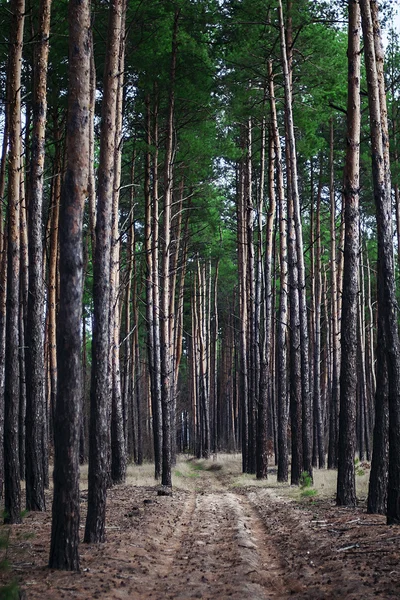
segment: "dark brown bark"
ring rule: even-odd
[[[378,315],[377,348],[377,362],[379,366],[377,370],[377,377],[375,399],[375,423],[373,437],[373,445],[371,467],[368,495],[367,510],[368,513],[386,514],[387,507],[388,477],[389,439],[388,440],[389,424],[389,408],[388,403],[389,387],[387,363],[385,350],[387,345],[386,338],[384,316],[381,311]],[[378,295],[383,296],[383,289],[378,286]],[[382,303],[385,299],[381,297],[378,301]]]
[[[249,425],[248,402],[248,361],[247,356],[248,348],[247,329],[248,331],[247,294],[247,240],[246,219],[243,163],[238,166],[239,172],[239,183],[237,209],[238,262],[239,290],[239,341],[240,351],[239,355],[240,367],[239,373],[240,379],[241,419],[242,468],[244,473],[248,472],[249,466]]]
[[[19,298],[20,258],[20,225],[19,221],[20,201],[20,162],[21,148],[20,144],[21,124],[21,71],[25,4],[24,0],[13,0],[10,8],[12,15],[12,33],[7,80],[9,109],[9,154],[8,177],[8,253],[6,315],[4,419],[5,516],[5,523],[21,523],[21,501],[18,434],[19,399],[20,392],[19,383]]]
[[[33,102],[33,117],[32,150],[29,187],[30,191],[28,211],[29,267],[29,286],[26,343],[28,350],[26,355],[27,396],[26,429],[26,506],[28,510],[45,510],[44,484],[43,437],[45,432],[44,365],[44,335],[43,326],[44,294],[42,273],[43,265],[42,220],[43,190],[43,172],[45,152],[45,132],[47,108],[46,90],[49,43],[51,0],[41,0],[39,10],[39,27],[34,66],[35,70]]]
[[[291,59],[292,45],[290,41],[286,42],[282,5],[281,0],[279,0],[278,6],[279,12],[280,39],[282,63],[284,74],[285,106],[285,119],[289,162],[288,167],[291,173],[291,200],[293,204],[294,223],[296,236],[299,306],[300,330],[301,375],[302,397],[302,462],[303,468],[312,478],[311,428],[311,407],[308,323],[306,295],[306,279],[304,257],[302,225],[299,193],[298,186],[297,159],[293,115],[291,81]],[[289,20],[291,17],[291,1],[288,5]],[[291,33],[291,28],[288,24],[288,32]],[[289,49],[289,57],[287,51],[287,45]]]
[[[106,60],[104,79],[104,92],[102,102],[99,173],[93,281],[93,297],[94,301],[93,316],[92,373],[90,400],[90,424],[88,490],[88,510],[85,528],[84,542],[89,543],[105,542],[105,524],[106,494],[108,478],[109,439],[110,389],[109,357],[110,349],[110,333],[109,322],[110,300],[110,278],[112,207],[114,187],[114,180],[117,107],[119,78],[120,41],[122,33],[122,17],[124,0],[114,0],[110,6]]]
[[[173,133],[175,98],[175,88],[177,53],[178,46],[177,41],[177,35],[179,26],[180,10],[175,10],[172,38],[169,102],[167,121],[164,169],[163,235],[161,270],[161,297],[160,308],[161,386],[162,420],[162,485],[172,487],[171,465],[172,467],[171,435],[176,435],[171,430],[172,379],[171,346],[170,332],[171,328],[170,321],[172,317],[170,313],[170,271],[172,196],[173,174]]]
[[[25,428],[26,406],[26,340],[25,335],[26,331],[27,319],[28,287],[28,250],[27,217],[25,187],[25,171],[22,156],[20,173],[21,177],[20,186],[20,208],[19,212],[20,218],[20,293],[19,316],[19,387],[20,391],[19,398],[19,423],[18,427],[19,441],[19,453],[20,475],[21,480],[25,480],[25,456],[26,426]]]
[[[325,441],[323,421],[322,399],[321,388],[321,314],[322,292],[322,277],[321,254],[321,206],[322,182],[323,162],[321,157],[320,171],[316,205],[316,230],[315,234],[316,242],[316,260],[315,301],[315,333],[314,356],[314,394],[313,399],[314,423],[316,438],[319,468],[325,468]]]
[[[49,368],[50,391],[49,398],[49,411],[50,431],[53,432],[54,422],[54,415],[56,403],[57,383],[56,325],[59,289],[58,280],[59,238],[59,220],[61,187],[63,164],[61,156],[62,152],[61,133],[56,109],[53,119],[55,146],[55,154],[53,171],[54,179],[53,178],[51,213],[49,218],[50,226],[50,236],[48,290],[47,318],[48,324],[47,332],[48,340]]]
[[[153,337],[154,357],[154,398],[152,394],[153,427],[154,450],[155,464],[155,478],[160,479],[162,470],[162,412],[161,389],[161,352],[160,329],[160,289],[159,266],[159,250],[160,246],[159,233],[159,218],[158,167],[159,143],[158,120],[158,93],[155,85],[156,96],[154,110],[154,138],[153,142],[155,150],[153,160],[153,200],[152,233],[151,243],[152,263],[151,281],[152,287],[153,313],[153,328],[152,333]]]
[[[360,108],[360,16],[358,1],[349,0],[348,59],[347,145],[345,174],[344,181],[345,215],[345,238],[342,307],[340,397],[337,492],[336,501],[338,505],[353,506],[356,501],[354,456],[355,456],[356,432],[357,354],[357,297],[359,290],[358,272],[359,266],[359,178]]]
[[[157,316],[155,312],[156,288],[158,291],[158,260],[157,264],[157,273],[154,269],[154,263],[158,249],[158,240],[154,241],[154,237],[158,235],[158,200],[152,203],[151,190],[151,158],[150,149],[152,140],[151,131],[151,117],[150,98],[146,95],[146,138],[147,146],[145,157],[144,189],[145,207],[145,241],[146,263],[146,310],[147,332],[147,350],[151,389],[154,460],[155,466],[155,478],[159,479],[161,475],[161,425],[160,396],[158,392],[160,384],[160,379],[156,370],[159,365],[159,347],[155,343],[155,320]],[[155,190],[158,182],[154,182]],[[157,282],[152,279],[157,276]],[[157,228],[154,227],[157,222]],[[158,353],[156,358],[156,350]]]
[[[132,430],[131,426],[133,410],[133,382],[131,376],[133,369],[134,358],[132,355],[132,336],[133,332],[131,322],[132,279],[136,265],[134,258],[136,240],[135,239],[134,207],[135,201],[135,190],[134,186],[135,174],[136,152],[134,149],[132,160],[131,175],[130,210],[126,250],[126,266],[124,276],[125,287],[124,298],[124,338],[122,342],[124,355],[123,360],[122,393],[124,428],[124,434],[126,442],[128,461],[133,455]]]
[[[57,329],[58,384],[55,417],[54,495],[53,500],[51,545],[49,567],[67,570],[79,570],[79,443],[82,391],[81,334],[82,295],[83,287],[83,258],[82,235],[84,203],[87,196],[89,164],[89,91],[90,69],[90,2],[86,0],[71,0],[69,4],[69,85],[67,131],[67,165],[62,191],[60,214],[60,305]]]
[[[338,459],[338,428],[340,397],[340,344],[339,329],[337,275],[336,222],[336,205],[334,181],[334,124],[333,117],[331,117],[330,126],[330,157],[329,161],[330,177],[329,192],[330,190],[330,232],[331,238],[330,242],[331,284],[331,324],[332,346],[332,372],[329,431],[328,462],[328,468],[336,468]]]
[[[298,281],[297,254],[293,204],[289,199],[288,208],[288,260],[289,282],[290,330],[290,412],[291,434],[291,485],[298,485],[300,482],[300,478],[302,470],[302,440],[301,436],[302,426],[302,415],[301,411],[302,401],[302,390],[301,386],[302,374],[301,370],[300,337],[300,325]]]
[[[276,335],[277,359],[277,398],[276,402],[277,424],[277,441],[276,445],[278,462],[278,481],[288,481],[288,451],[287,442],[288,408],[287,371],[288,351],[287,345],[288,327],[288,264],[287,241],[287,202],[285,197],[283,172],[282,153],[277,118],[275,94],[272,77],[270,83],[270,96],[271,112],[272,134],[274,142],[276,161],[277,198],[279,211],[279,222],[280,244],[279,252],[280,266],[280,284],[278,318]]]
[[[256,474],[258,479],[266,479],[268,472],[268,392],[270,368],[272,357],[272,330],[273,326],[272,313],[272,267],[273,245],[274,241],[273,232],[276,208],[276,197],[274,179],[274,164],[275,160],[274,139],[272,132],[269,137],[269,203],[266,227],[266,236],[264,268],[264,278],[262,273],[263,243],[263,228],[262,217],[264,206],[264,190],[265,172],[266,120],[263,116],[261,130],[261,153],[260,160],[261,164],[259,200],[258,207],[258,229],[256,307],[256,320],[255,327],[258,338],[257,342],[259,357],[259,395],[257,429],[257,469]],[[264,306],[265,323],[263,337],[259,334],[261,315],[261,299],[263,290],[265,295]],[[270,92],[274,90],[272,75],[272,62],[269,63]]]
[[[388,146],[389,142],[386,102],[383,74],[383,51],[379,26],[377,2],[370,0],[360,0],[364,43],[364,52],[367,76],[368,95],[372,157],[372,168],[378,237],[378,288],[384,290],[378,296],[378,316],[381,312],[385,321],[385,352],[387,364],[389,384],[389,464],[387,518],[388,524],[400,524],[400,352],[400,342],[398,328],[398,313],[394,272],[391,193],[390,171]],[[377,370],[386,366],[378,364]]]

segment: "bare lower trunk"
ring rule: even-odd
[[[93,284],[94,311],[93,320],[92,371],[90,407],[90,424],[88,490],[88,510],[85,529],[84,542],[101,542],[105,541],[105,525],[106,493],[108,478],[109,450],[110,379],[109,368],[110,334],[109,324],[110,302],[110,278],[112,207],[114,184],[116,128],[120,57],[120,42],[122,35],[122,18],[124,7],[124,0],[114,0],[110,7],[107,64],[105,71],[100,144],[100,159],[96,227],[96,237],[94,261]]]
[[[337,495],[336,500],[338,505],[353,506],[356,500],[354,459],[356,439],[355,422],[356,418],[357,366],[357,298],[359,291],[358,271],[359,267],[359,159],[360,129],[360,15],[358,2],[349,0],[348,57],[347,145],[344,189],[345,205],[345,235],[342,310],[340,392]]]
[[[82,393],[81,330],[83,280],[82,236],[84,204],[87,194],[89,164],[88,121],[90,54],[89,32],[90,26],[90,3],[86,0],[78,4],[71,1],[69,7],[69,81],[67,135],[67,165],[62,194],[60,221],[62,225],[60,232],[60,302],[57,343],[58,369],[58,382],[55,421],[54,492],[52,514],[52,529],[49,567],[67,570],[79,570],[79,520],[80,512],[79,501],[79,441]]]
[[[26,354],[27,386],[26,453],[26,504],[28,510],[45,510],[44,486],[45,480],[43,453],[46,415],[44,392],[44,336],[43,327],[44,295],[42,272],[43,264],[42,224],[43,186],[43,172],[45,153],[45,131],[47,108],[46,95],[49,42],[51,0],[42,0],[40,7],[38,42],[35,55],[35,70],[31,169],[30,178],[30,194],[28,211],[29,259],[29,286],[26,343],[29,350]]]
[[[8,246],[7,250],[8,262],[6,313],[5,379],[4,402],[5,407],[4,422],[5,509],[5,523],[21,523],[21,500],[18,435],[19,397],[19,299],[20,257],[20,230],[19,215],[20,205],[21,105],[21,71],[25,4],[24,0],[14,0],[11,5],[11,11],[13,15],[13,34],[10,48],[9,67],[7,78],[9,109],[9,158],[8,181]]]

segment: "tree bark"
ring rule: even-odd
[[[13,0],[11,6],[13,34],[10,51],[7,81],[9,110],[9,155],[8,178],[8,246],[7,250],[8,264],[6,311],[5,382],[4,405],[4,456],[5,478],[5,523],[21,523],[21,499],[18,438],[19,390],[19,290],[20,264],[20,232],[19,213],[20,209],[21,121],[21,73],[25,4],[24,0]]]
[[[354,461],[356,436],[357,352],[357,297],[359,290],[358,272],[359,266],[359,183],[360,131],[360,18],[359,4],[356,0],[349,0],[348,57],[347,144],[344,188],[345,208],[345,239],[342,308],[340,397],[337,497],[337,505],[354,506],[356,502],[355,475]]]
[[[28,210],[29,276],[29,286],[26,343],[28,350],[26,354],[27,394],[26,431],[26,506],[28,510],[45,510],[43,459],[43,452],[46,414],[44,395],[44,336],[43,325],[44,295],[42,271],[43,265],[42,220],[43,192],[43,173],[45,153],[45,134],[47,111],[47,100],[46,95],[50,24],[51,0],[41,0],[39,10],[39,27],[34,66],[35,72],[34,83],[32,149],[30,179],[30,194]]]
[[[338,301],[336,241],[336,206],[334,182],[334,126],[333,117],[331,117],[330,128],[330,183],[329,187],[330,193],[330,234],[331,238],[330,243],[331,281],[331,320],[332,350],[332,378],[331,391],[329,433],[328,462],[328,468],[333,469],[337,467],[338,457],[338,426],[340,399],[340,345]]]
[[[285,113],[287,129],[289,165],[288,166],[291,172],[291,192],[293,205],[296,236],[298,275],[300,334],[302,401],[302,457],[303,469],[312,477],[311,428],[310,368],[309,363],[309,347],[308,324],[306,297],[306,285],[302,227],[298,186],[297,159],[293,117],[291,81],[290,72],[290,60],[288,62],[283,15],[282,1],[279,0],[278,6],[280,33],[281,52],[284,75],[285,103]]]
[[[122,9],[121,27],[119,39],[118,79],[115,132],[114,159],[113,203],[112,216],[112,234],[110,286],[111,293],[110,304],[110,362],[112,385],[111,447],[111,479],[113,483],[120,483],[125,482],[127,463],[124,429],[120,366],[120,304],[120,248],[119,217],[119,206],[121,175],[122,139],[123,91],[123,80],[125,56],[125,19],[126,5],[125,0]]]
[[[94,302],[93,315],[92,374],[90,398],[90,422],[88,492],[88,510],[85,528],[84,542],[89,543],[105,542],[105,524],[106,494],[108,475],[109,437],[110,392],[109,353],[110,335],[109,322],[110,300],[110,276],[112,209],[114,186],[115,153],[118,92],[119,81],[120,49],[124,0],[113,0],[109,12],[108,37],[102,107],[98,193],[93,281],[93,298]]]
[[[391,213],[391,190],[389,156],[389,145],[386,100],[383,75],[383,51],[379,26],[377,2],[371,0],[360,0],[364,43],[364,52],[367,75],[368,96],[372,155],[372,168],[378,236],[378,289],[383,291],[378,296],[378,314],[383,313],[386,337],[382,339],[386,342],[385,353],[387,362],[389,385],[389,466],[387,512],[387,524],[400,524],[400,352],[400,342],[398,328],[398,314],[394,273],[393,244]],[[377,371],[386,365],[377,364]]]
[[[180,10],[175,10],[172,38],[172,44],[170,78],[169,105],[168,111],[164,168],[163,233],[161,279],[162,286],[161,291],[160,331],[161,353],[161,391],[162,413],[162,485],[172,488],[171,465],[172,467],[171,435],[175,435],[171,430],[171,407],[172,399],[171,394],[172,386],[171,343],[170,334],[171,328],[170,321],[172,317],[170,313],[170,271],[172,198],[173,176],[173,132],[175,97],[175,87],[177,52],[177,36],[179,24]]]
[[[288,351],[287,347],[288,325],[288,264],[287,241],[287,202],[285,197],[283,171],[282,154],[278,124],[276,106],[275,91],[272,78],[270,78],[270,92],[271,124],[276,160],[277,197],[279,213],[279,222],[280,244],[279,252],[280,260],[280,286],[277,330],[276,334],[277,338],[277,434],[278,480],[285,483],[288,479],[288,460],[287,437],[288,413],[287,368]]]
[[[67,136],[67,167],[62,192],[60,219],[60,305],[57,335],[58,379],[55,426],[54,487],[51,543],[49,567],[68,570],[79,570],[79,443],[82,393],[81,328],[83,273],[82,235],[84,203],[87,196],[89,167],[89,91],[90,69],[90,2],[86,0],[69,0],[69,82]]]

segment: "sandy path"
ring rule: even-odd
[[[230,598],[240,600],[259,600],[276,597],[273,592],[272,579],[268,574],[267,569],[271,569],[272,563],[264,549],[260,552],[261,544],[256,533],[261,527],[249,505],[231,492],[213,492],[197,494],[194,509],[190,517],[190,523],[184,530],[176,548],[171,549],[174,553],[170,560],[170,569],[166,576],[154,590],[158,597],[179,599],[200,598],[204,600],[215,598]]]
[[[204,473],[196,489],[186,499],[170,535],[165,535],[164,523],[159,523],[159,530],[153,541],[157,546],[157,561],[152,564],[151,575],[145,586],[136,592],[141,599],[170,599],[183,600],[197,598],[204,600],[229,598],[233,600],[263,600],[269,598],[282,598],[283,591],[281,581],[282,568],[278,560],[268,550],[265,540],[265,530],[262,521],[246,497],[226,490],[219,480],[211,474]]]
[[[338,508],[328,501],[301,503],[279,497],[279,489],[261,487],[235,488],[234,473],[212,464],[198,473],[191,471],[195,463],[189,463],[185,477],[186,489],[175,489],[172,497],[158,497],[156,486],[117,486],[109,491],[107,523],[107,543],[95,546],[80,544],[81,573],[68,573],[48,570],[47,564],[50,534],[51,513],[30,513],[23,524],[14,527],[8,552],[11,570],[8,574],[0,573],[0,582],[15,577],[28,600],[187,600],[197,598],[204,600],[254,600],[294,598],[298,600],[400,598],[400,529],[385,527],[384,517],[367,515],[363,510]],[[82,525],[84,522],[85,498],[82,494]]]

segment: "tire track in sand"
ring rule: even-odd
[[[201,492],[196,494],[195,503],[188,525],[180,530],[179,542],[175,537],[167,551],[169,567],[167,572],[159,573],[158,583],[154,586],[155,597],[159,600],[163,599],[186,600],[197,598],[204,600],[224,599],[241,600],[263,600],[269,598],[282,598],[284,594],[281,581],[282,566],[278,558],[272,555],[265,543],[265,529],[256,512],[245,498],[229,491],[215,489],[210,492]]]

